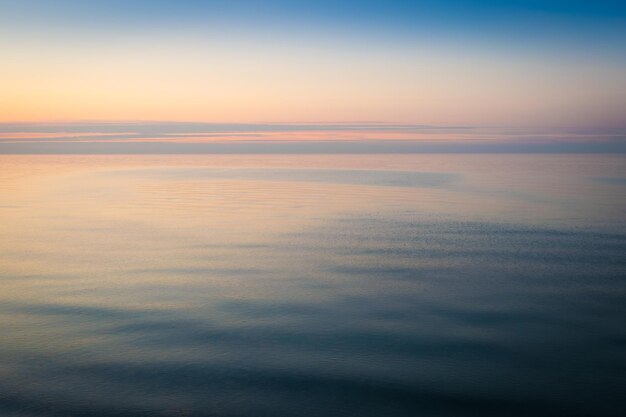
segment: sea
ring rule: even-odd
[[[488,154],[237,155],[0,155],[0,415],[4,417],[249,417],[316,416],[499,417],[618,417],[626,415],[626,156],[593,154]]]

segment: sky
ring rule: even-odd
[[[594,132],[592,140],[626,126],[626,1],[529,0],[319,1],[68,0],[0,1],[0,120],[7,139],[8,126],[22,123],[14,133],[22,135],[38,123],[133,122],[174,122],[260,125],[267,124],[387,124],[412,128],[416,126],[540,129]]]

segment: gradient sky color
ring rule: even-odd
[[[187,121],[228,123],[377,122],[417,124],[528,127],[623,128],[626,118],[626,3],[620,1],[463,1],[459,0],[417,1],[134,1],[23,0],[0,2],[0,123],[91,120]]]

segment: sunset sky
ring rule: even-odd
[[[220,123],[389,123],[413,125],[594,129],[621,129],[626,117],[626,3],[620,1],[574,1],[504,0],[499,2],[448,0],[406,1],[150,1],[0,0],[0,123],[103,121],[163,121]]]

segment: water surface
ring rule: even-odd
[[[583,155],[461,155],[17,156],[0,157],[0,415],[21,417],[106,416],[623,416],[626,374],[626,158],[617,156]]]

